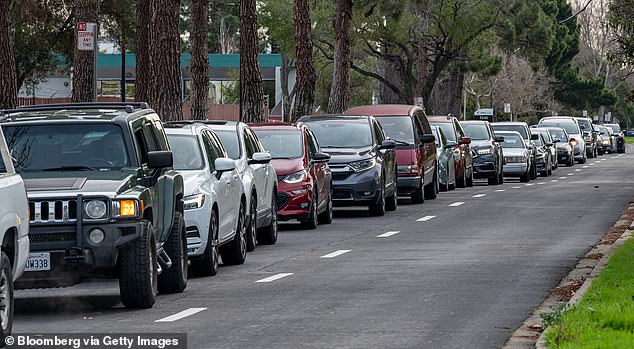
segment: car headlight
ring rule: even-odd
[[[374,167],[376,163],[374,159],[372,159],[374,158],[355,162],[349,164],[350,167],[356,172],[360,172],[368,170]]]
[[[418,174],[418,165],[416,164],[412,164],[411,165],[401,166],[397,166],[398,174]]]
[[[286,183],[291,184],[299,183],[305,180],[306,176],[306,170],[302,170],[285,176],[282,180],[282,181]]]
[[[605,145],[608,145],[609,144],[609,140],[604,140],[601,142]]]
[[[197,194],[189,196],[188,196],[184,198],[184,210],[188,210],[200,208],[204,205],[205,199],[205,195],[203,194]]]
[[[480,155],[488,155],[493,153],[491,152],[493,152],[491,148],[481,148],[476,150],[476,153]]]
[[[571,146],[573,146],[573,147],[577,145],[577,143],[574,139],[573,141],[570,141]]]
[[[84,207],[84,211],[87,216],[91,219],[95,220],[102,219],[106,218],[107,213],[107,207],[106,202],[99,200],[92,200],[85,203]]]

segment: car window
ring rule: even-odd
[[[621,132],[620,125],[614,124],[610,124],[606,125],[608,128],[613,129],[611,130],[615,133],[617,133]]]
[[[467,137],[471,138],[473,140],[489,140],[490,136],[488,128],[486,124],[482,123],[470,123],[466,124],[461,124]]]
[[[179,135],[171,134],[168,136],[170,147],[173,153],[173,165],[174,169],[179,171],[194,170],[200,170],[204,168],[204,161],[199,142],[196,136],[192,135]]]
[[[304,149],[301,131],[297,130],[261,129],[255,129],[253,130],[263,145],[265,151],[269,152],[274,159],[291,159],[302,158],[304,155]]]
[[[374,121],[373,120],[372,125],[374,132],[376,143],[380,145],[385,139],[386,138],[383,131],[378,122]]]
[[[386,136],[396,141],[407,142],[405,143],[414,144],[415,142],[415,135],[414,126],[412,122],[412,118],[408,116],[380,116],[376,118],[380,124],[383,129]],[[420,139],[420,135],[418,138]]]
[[[459,120],[455,119],[453,120],[454,126],[460,138],[461,137],[465,137],[465,133],[462,127],[458,121]]]
[[[216,130],[215,132],[219,139],[220,139],[228,157],[234,160],[238,160],[241,156],[241,147],[238,138],[238,133],[234,130]]]
[[[203,138],[203,143],[209,165],[210,171],[212,172],[216,171],[215,164],[215,160],[221,156],[221,155],[211,139],[208,132],[203,132],[202,136]]]
[[[134,134],[135,142],[139,151],[140,155],[140,160],[142,164],[147,164],[148,160],[147,154],[148,152],[149,147],[142,128],[138,128],[140,129],[135,130]]]
[[[456,132],[452,123],[448,122],[440,122],[436,123],[431,123],[434,125],[440,128],[445,136],[447,140],[452,142],[457,143],[457,141]]]
[[[520,124],[507,125],[493,124],[493,127],[495,131],[514,131],[520,133],[520,134],[525,140],[529,140],[530,139],[529,134],[527,128]]]
[[[306,143],[308,147],[309,157],[310,160],[314,159],[314,155],[319,151],[318,146],[316,142],[308,130],[305,133]]]
[[[577,119],[578,122],[580,126],[583,131],[592,131],[592,125],[590,121],[586,119]]]
[[[0,174],[2,174],[7,173],[7,166],[6,166],[3,158],[0,154]]]
[[[167,150],[169,149],[168,142],[166,137],[165,132],[161,123],[159,120],[155,120],[152,124],[153,127],[151,129],[158,146],[160,150]]]
[[[212,145],[216,150],[217,154],[219,154],[219,157],[227,157],[227,153],[222,143],[215,133],[210,131],[206,131],[208,136],[212,143]]]
[[[566,130],[568,134],[577,134],[581,133],[577,125],[574,121],[570,120],[542,120],[539,124],[540,127],[555,127],[562,128]]]
[[[309,120],[305,122],[311,129],[322,148],[364,148],[372,146],[372,129],[367,119],[328,119],[326,120]]]
[[[505,148],[524,148],[524,144],[522,138],[519,136],[515,134],[505,134],[503,135],[504,139],[504,142],[502,142],[502,147]]]
[[[243,129],[243,135],[246,155],[248,159],[251,159],[253,155],[256,151],[255,144],[249,134],[247,129]]]
[[[430,134],[432,133],[431,126],[425,114],[422,110],[419,110],[415,115],[421,124],[424,132],[424,134]]]

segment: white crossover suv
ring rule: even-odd
[[[236,161],[237,169],[243,184],[248,206],[247,247],[248,251],[255,250],[256,243],[273,245],[277,240],[278,231],[277,206],[277,175],[271,164],[271,155],[267,153],[255,134],[245,123],[224,121],[207,121],[206,123],[214,130],[222,142],[227,152],[228,156]]]
[[[10,335],[13,321],[14,307],[13,282],[23,274],[28,260],[31,270],[48,267],[49,259],[45,258],[40,258],[36,255],[29,256],[29,205],[23,180],[14,170],[11,158],[7,149],[3,134],[0,129],[0,239],[2,243],[0,250],[0,345],[4,345],[6,336]]]
[[[165,123],[165,128],[169,143],[174,155],[174,169],[182,174],[184,181],[184,205],[187,236],[187,248],[193,274],[204,276],[216,275],[218,267],[218,256],[220,251],[224,265],[244,264],[247,250],[246,233],[247,202],[240,176],[237,170],[235,161],[227,157],[226,151],[214,131],[202,123],[190,122]]]

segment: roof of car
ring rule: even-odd
[[[428,116],[428,121],[433,122],[446,122],[444,123],[452,122],[455,117],[449,116]]]
[[[347,109],[344,114],[349,115],[361,115],[384,116],[398,116],[411,115],[421,109],[420,107],[413,105],[389,104],[380,104],[376,105],[370,105],[354,107]]]
[[[540,120],[541,123],[541,121],[556,120],[567,120],[574,121],[575,119],[574,117],[566,116],[554,116],[552,117],[545,117]]]
[[[261,129],[282,130],[299,130],[298,126],[296,124],[281,122],[270,122],[268,123],[258,123],[248,124],[248,126],[254,129]]]
[[[319,120],[346,120],[346,119],[350,120],[367,119],[371,117],[367,115],[352,115],[330,114],[325,114],[323,115],[310,115],[304,116],[299,120],[302,122],[312,121]]]
[[[485,120],[466,120],[464,121],[460,121],[461,124],[485,124],[489,122]]]
[[[524,122],[515,122],[507,121],[503,121],[501,122],[493,122],[492,124],[493,126],[498,125],[519,125],[526,126],[528,125]]]
[[[98,102],[96,103],[47,104],[43,105],[24,106],[15,109],[5,110],[0,110],[0,122],[18,122],[41,123],[47,123],[51,121],[96,122],[129,121],[154,112],[146,103],[106,103]]]
[[[496,135],[507,134],[511,134],[516,135],[520,137],[522,137],[522,136],[519,132],[515,131],[496,131]]]

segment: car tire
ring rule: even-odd
[[[410,196],[412,204],[423,204],[425,200],[424,185],[424,180],[422,176],[418,187]]]
[[[313,188],[313,195],[312,199],[311,206],[308,216],[305,220],[300,221],[302,228],[310,230],[316,229],[318,224],[317,209],[318,201],[317,192],[317,188]]]
[[[217,274],[219,263],[218,238],[218,219],[214,210],[212,211],[207,242],[205,249],[201,257],[190,260],[192,273],[197,276],[213,276]]]
[[[386,198],[385,209],[387,211],[396,211],[398,207],[398,205],[397,190],[395,189],[393,194],[390,196]]]
[[[331,190],[328,197],[326,210],[320,214],[319,213],[318,219],[318,223],[321,224],[330,224],[333,222],[333,218],[334,212],[332,199],[333,193],[332,188]]]
[[[144,229],[139,237],[135,240],[124,246],[119,252],[119,257],[120,271],[119,282],[121,301],[126,308],[137,308],[144,309],[151,308],[154,304],[158,292],[157,277],[158,272],[154,229],[151,222],[147,222]]]
[[[246,247],[246,228],[244,225],[246,216],[245,207],[245,203],[241,203],[239,211],[235,235],[232,241],[220,249],[220,254],[224,265],[240,265],[244,263],[246,259],[247,248]]]
[[[468,177],[466,179],[466,186],[469,187],[473,187],[474,185],[474,173],[473,168],[472,168],[469,173],[470,173]]]
[[[188,260],[187,255],[187,239],[185,223],[182,213],[176,211],[174,215],[174,219],[168,240],[164,243],[163,248],[172,261],[171,267],[164,270],[158,277],[158,289],[159,293],[179,293],[184,291],[187,285]]]
[[[460,179],[456,181],[456,187],[461,188],[465,188],[466,186],[466,165],[463,169],[462,174]]]
[[[438,176],[436,171],[433,178],[433,182],[426,186],[424,190],[425,198],[427,200],[432,200],[437,198],[439,190],[438,183]]]
[[[531,171],[530,169],[526,169],[528,170],[523,174],[520,177],[520,182],[526,183],[530,181],[531,174],[530,176]]]
[[[276,195],[274,192],[272,196],[271,211],[271,220],[268,226],[262,228],[257,231],[257,239],[260,244],[265,245],[274,245],[278,238],[278,211],[277,204]]]
[[[488,178],[488,185],[497,185],[501,184],[500,181],[500,176],[499,172],[500,170],[497,166],[496,169],[494,176]]]
[[[530,168],[530,172],[529,177],[530,175],[530,180],[534,180],[537,179],[538,175],[538,174],[537,168],[536,161],[534,161]]]
[[[382,182],[382,186],[379,191],[379,198],[378,198],[376,203],[369,205],[369,210],[370,216],[380,217],[385,215],[386,209],[385,188],[385,184],[383,180]]]
[[[6,253],[3,250],[0,254],[0,296],[2,301],[0,303],[2,306],[0,309],[0,346],[5,347],[5,338],[11,334],[14,316],[14,287],[11,262]]]
[[[257,239],[256,233],[257,227],[257,198],[254,196],[252,196],[250,205],[249,214],[249,224],[246,230],[247,252],[251,252],[256,249]]]

